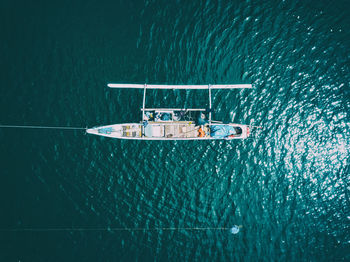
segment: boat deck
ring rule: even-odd
[[[176,138],[191,138],[198,137],[198,131],[199,127],[195,125],[196,124],[192,121],[180,121],[176,122],[166,123],[154,122],[152,121],[148,123],[148,126],[144,127],[145,131],[144,133],[146,137],[153,137]],[[205,131],[206,135],[204,136],[209,136],[209,128],[205,127]]]

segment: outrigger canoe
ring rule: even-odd
[[[250,136],[250,126],[242,124],[230,123],[225,124],[219,121],[212,120],[211,95],[211,90],[220,89],[252,88],[252,84],[226,85],[162,85],[118,84],[107,84],[111,88],[138,88],[144,90],[143,102],[143,106],[141,110],[142,117],[142,121],[138,123],[130,123],[106,125],[90,128],[86,130],[87,133],[106,137],[122,139],[145,140],[214,140],[223,139],[227,140],[236,139],[244,139]],[[146,94],[146,89],[207,89],[209,92],[209,109],[191,108],[145,108]]]

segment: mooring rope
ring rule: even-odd
[[[41,129],[53,129],[70,130],[85,130],[88,128],[78,127],[71,127],[53,126],[41,126],[23,125],[0,125],[0,128],[18,128]]]
[[[196,231],[203,231],[220,230],[222,231],[226,230],[230,230],[230,228],[222,227],[186,227],[178,228],[174,227],[152,228],[135,228],[111,227],[91,228],[85,227],[81,227],[79,228],[18,228],[4,229],[0,229],[0,232],[23,232],[27,231],[34,232],[57,231],[57,232],[62,231],[184,231],[182,230],[191,231],[189,230]]]

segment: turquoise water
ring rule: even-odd
[[[202,141],[144,142],[115,140],[87,135],[82,131],[0,129],[1,175],[0,260],[7,261],[283,261],[350,261],[350,205],[349,201],[350,89],[350,9],[346,1],[152,1],[35,1],[1,1],[0,6],[0,63],[1,69],[0,124],[91,127],[106,124],[139,121],[142,102],[142,90],[111,90],[106,87],[107,82],[167,84],[220,84],[253,83],[255,90],[213,91],[214,119],[263,126],[263,131],[256,130],[251,139],[240,141]],[[148,106],[195,107],[208,106],[207,91],[148,91]],[[232,235],[229,230],[234,224],[243,226],[238,234]]]

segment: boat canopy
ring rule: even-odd
[[[148,137],[160,137],[164,136],[162,134],[162,126],[158,125],[150,124],[145,127],[145,136]],[[164,127],[163,128],[164,130]]]

